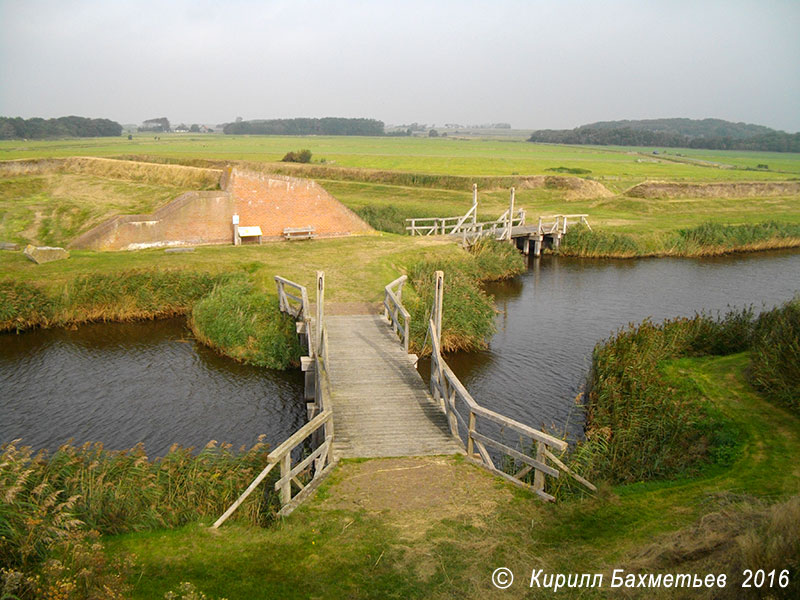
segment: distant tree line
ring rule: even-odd
[[[240,121],[226,124],[223,129],[224,134],[279,135],[346,135],[379,136],[384,135],[384,123],[378,120],[362,118],[330,118],[303,118]]]
[[[154,118],[143,121],[142,126],[138,127],[138,132],[147,132],[166,133],[171,131],[170,122],[165,116],[161,118]]]
[[[0,117],[0,139],[38,139],[62,137],[95,137],[120,136],[123,129],[119,123],[106,119],[96,119],[73,116],[47,119],[39,118],[24,119],[20,118]]]
[[[587,145],[652,146],[722,150],[768,151],[779,152],[800,152],[800,133],[791,134],[761,126],[729,122],[717,119],[694,120],[688,119],[660,119],[655,120],[603,122],[586,125],[570,130],[541,130],[533,132],[528,141],[532,142]]]

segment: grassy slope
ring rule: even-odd
[[[516,140],[403,138],[239,136],[171,134],[157,141],[147,134],[133,137],[27,142],[0,141],[0,159],[47,156],[92,155],[100,156],[141,155],[181,160],[206,159],[276,161],[289,149],[309,146],[317,160],[324,158],[332,165],[451,175],[519,175],[546,174],[556,166],[587,168],[612,191],[619,192],[647,178],[680,181],[730,181],[800,177],[800,155],[686,150],[677,158],[672,151],[663,159],[653,156],[648,148],[606,148],[541,145]],[[0,238],[18,242],[64,243],[112,212],[134,212],[150,209],[182,191],[97,178],[67,175],[0,180],[0,206],[3,210]],[[561,191],[543,188],[517,191],[517,206],[526,208],[531,222],[544,213],[588,213],[593,226],[618,233],[636,233],[645,248],[657,250],[664,244],[663,234],[707,222],[739,224],[765,221],[800,222],[800,198],[680,199],[638,199],[619,197],[605,199],[565,201]],[[469,192],[357,182],[323,181],[323,185],[345,204],[356,211],[382,211],[377,220],[392,221],[391,230],[401,232],[404,218],[461,215],[472,205]],[[486,220],[497,218],[508,207],[508,191],[480,191],[479,219]],[[689,160],[734,165],[737,169],[703,166],[699,163],[674,162]],[[765,163],[779,172],[741,170]]]
[[[63,246],[82,233],[115,214],[137,214],[148,213],[188,190],[178,187],[132,182],[86,175],[54,173],[53,174],[7,178],[0,178],[0,240],[34,244]]]
[[[390,511],[374,504],[381,488],[370,489],[371,482],[381,483],[357,464],[345,464],[315,500],[269,530],[230,526],[215,534],[197,524],[180,530],[122,536],[108,540],[113,552],[134,552],[143,570],[134,578],[136,598],[153,598],[189,579],[208,594],[231,598],[304,598],[308,597],[397,598],[504,598],[521,596],[532,567],[551,572],[602,572],[639,565],[644,571],[726,572],[725,556],[718,564],[713,561],[713,540],[696,539],[691,555],[677,553],[668,567],[642,559],[653,546],[667,547],[705,515],[732,507],[731,501],[749,495],[776,501],[800,491],[796,457],[800,451],[800,419],[760,398],[745,382],[746,354],[723,357],[675,360],[664,367],[676,379],[692,378],[711,401],[738,423],[743,433],[739,454],[731,467],[709,469],[697,478],[623,486],[602,490],[599,497],[545,506],[525,493],[512,490],[470,465],[449,459],[454,481],[462,482],[468,496],[449,498],[443,511],[433,495],[428,510],[414,502],[430,486],[442,485],[445,492],[453,494],[453,488],[430,480],[397,495],[399,504]],[[510,567],[518,577],[511,591],[499,592],[488,583],[493,569],[500,566]],[[425,470],[423,465],[401,468],[393,481],[412,480]],[[712,561],[697,568],[697,559],[711,554]],[[729,573],[731,582],[741,581],[740,573]],[[573,597],[567,589],[562,596]]]

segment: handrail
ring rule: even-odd
[[[328,351],[328,341],[327,328],[320,308],[324,298],[324,274],[318,272],[318,296],[317,301],[319,320],[316,324],[319,341],[315,343],[315,337],[311,329],[311,321],[307,291],[305,287],[282,277],[276,276],[281,310],[301,320],[298,332],[303,329],[308,340],[309,354],[314,366],[314,393],[315,405],[320,411],[267,455],[268,464],[239,497],[211,527],[217,529],[261,483],[276,465],[280,464],[280,477],[274,485],[275,490],[280,492],[281,509],[278,515],[287,515],[309,494],[334,464],[333,445],[334,432],[333,425],[333,414],[330,401],[330,381],[327,367]],[[309,456],[292,467],[292,452],[309,437],[319,443]],[[313,462],[313,476],[305,484],[298,478],[311,470]],[[299,296],[286,291],[287,287],[299,291]],[[299,494],[293,494],[292,484],[299,488]],[[294,306],[290,300],[301,303]],[[318,439],[321,430],[323,440]]]
[[[277,282],[280,310],[302,320],[306,317],[310,317],[309,303],[307,291],[306,287],[276,275],[273,279]],[[286,291],[287,287],[295,290],[301,295],[298,296]],[[300,305],[294,305],[289,300],[293,300]]]
[[[596,487],[579,475],[572,473],[548,448],[563,452],[568,448],[567,442],[479,405],[467,390],[441,356],[441,351],[434,322],[431,318],[427,324],[432,345],[430,388],[434,400],[438,401],[448,420],[452,435],[461,440],[462,433],[467,443],[467,458],[519,486],[530,489],[540,497],[548,501],[554,501],[554,497],[545,491],[545,475],[556,478],[563,472],[571,476],[591,490],[596,491]],[[500,425],[528,438],[536,449],[535,456],[531,457],[492,438],[485,432],[477,431],[478,419],[483,419]],[[488,451],[487,445],[525,466],[515,474],[510,474],[498,469]],[[457,399],[465,404],[469,412],[468,423],[456,408]],[[534,470],[533,485],[529,484],[521,479]],[[559,468],[555,468],[547,464],[548,459]]]
[[[407,280],[407,276],[403,275],[385,286],[384,309],[384,317],[391,323],[394,333],[399,335],[405,350],[408,354],[409,342],[410,313],[405,308],[402,303],[402,290],[403,286]],[[401,316],[403,320],[402,324],[400,321]]]

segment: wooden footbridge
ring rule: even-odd
[[[587,214],[549,215],[539,217],[537,224],[526,224],[526,210],[519,208],[515,209],[515,189],[511,188],[509,209],[493,221],[477,222],[477,186],[473,184],[473,205],[465,215],[458,217],[438,217],[406,219],[406,229],[410,235],[430,236],[435,235],[445,235],[458,238],[465,247],[469,247],[482,238],[511,241],[526,256],[530,254],[539,257],[544,248],[558,249],[561,241],[571,224],[582,223],[591,229],[588,223]]]
[[[564,441],[479,405],[445,362],[440,349],[443,289],[443,272],[436,273],[434,302],[427,330],[432,349],[430,383],[426,384],[416,368],[417,356],[408,353],[410,315],[401,302],[406,275],[385,286],[383,315],[325,316],[325,280],[323,272],[317,272],[315,317],[312,317],[307,288],[276,275],[280,309],[297,320],[297,330],[309,353],[301,360],[306,379],[308,422],[268,455],[268,465],[212,527],[219,527],[278,465],[281,475],[273,485],[282,502],[281,514],[287,514],[308,497],[341,458],[361,458],[459,454],[516,485],[527,488],[546,501],[555,499],[545,491],[545,476],[557,478],[564,472],[593,490],[593,485],[568,469],[557,456],[568,448]],[[517,447],[508,446],[506,433],[516,437]]]

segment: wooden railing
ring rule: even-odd
[[[430,387],[432,396],[440,405],[447,417],[452,435],[458,439],[466,440],[467,459],[477,463],[518,486],[530,489],[544,500],[553,501],[554,497],[545,491],[545,475],[558,479],[562,471],[595,492],[595,486],[568,468],[551,450],[562,452],[568,447],[566,442],[481,406],[477,403],[442,358],[436,324],[432,318],[428,325],[432,346]],[[530,441],[530,445],[535,448],[534,456],[530,456],[493,438],[488,430],[478,427],[483,420],[507,429]],[[521,463],[521,468],[512,474],[497,467],[487,447],[491,448],[510,459],[513,465]],[[461,402],[466,408],[467,417],[463,416],[456,407]],[[534,473],[532,485],[523,480],[533,469]],[[548,459],[558,468],[548,465]]]
[[[384,309],[384,316],[390,323],[394,331],[400,338],[406,353],[408,352],[409,344],[409,333],[410,315],[402,304],[402,289],[407,279],[407,275],[403,275],[385,286]]]
[[[462,226],[457,234],[462,236],[462,242],[466,245],[470,245],[480,238],[487,237],[498,240],[508,239],[509,235],[509,227],[524,226],[526,215],[525,209],[521,209],[515,210],[510,225],[508,221],[508,210],[495,221],[472,223],[467,223]]]
[[[460,235],[473,238],[491,235],[500,239],[506,234],[508,225],[508,210],[496,220],[484,222],[477,222],[466,220],[472,214],[472,210],[462,217],[428,218],[422,218],[406,219],[407,225],[405,229],[412,235]],[[525,225],[525,209],[519,209],[514,211],[511,226]]]
[[[538,222],[538,229],[540,234],[552,234],[557,233],[566,234],[570,219],[585,224],[591,231],[587,218],[589,214],[573,214],[571,215],[558,215],[540,216]]]
[[[463,217],[435,217],[431,218],[416,218],[406,219],[407,225],[405,229],[412,235],[428,236],[433,235],[441,235],[453,233],[461,221]]]
[[[280,465],[280,477],[273,486],[280,494],[281,509],[278,515],[287,515],[310,493],[335,464],[333,453],[333,414],[330,401],[330,380],[327,366],[328,348],[327,331],[322,310],[324,303],[324,273],[317,272],[317,318],[313,326],[309,313],[308,293],[305,287],[281,277],[275,277],[278,288],[281,310],[301,320],[298,324],[298,331],[304,330],[308,340],[310,357],[305,357],[314,363],[314,390],[315,416],[271,452],[267,458],[268,464],[239,497],[211,527],[218,528],[258,486],[276,466]],[[315,447],[309,454],[293,465],[294,450],[308,441]],[[286,288],[295,289],[299,296],[287,292]],[[295,494],[292,485],[299,489]],[[300,304],[292,304],[291,300]]]
[[[279,300],[280,310],[296,318],[301,319],[310,316],[308,295],[305,287],[279,276],[274,276],[277,286]],[[287,288],[293,291],[287,291]]]

